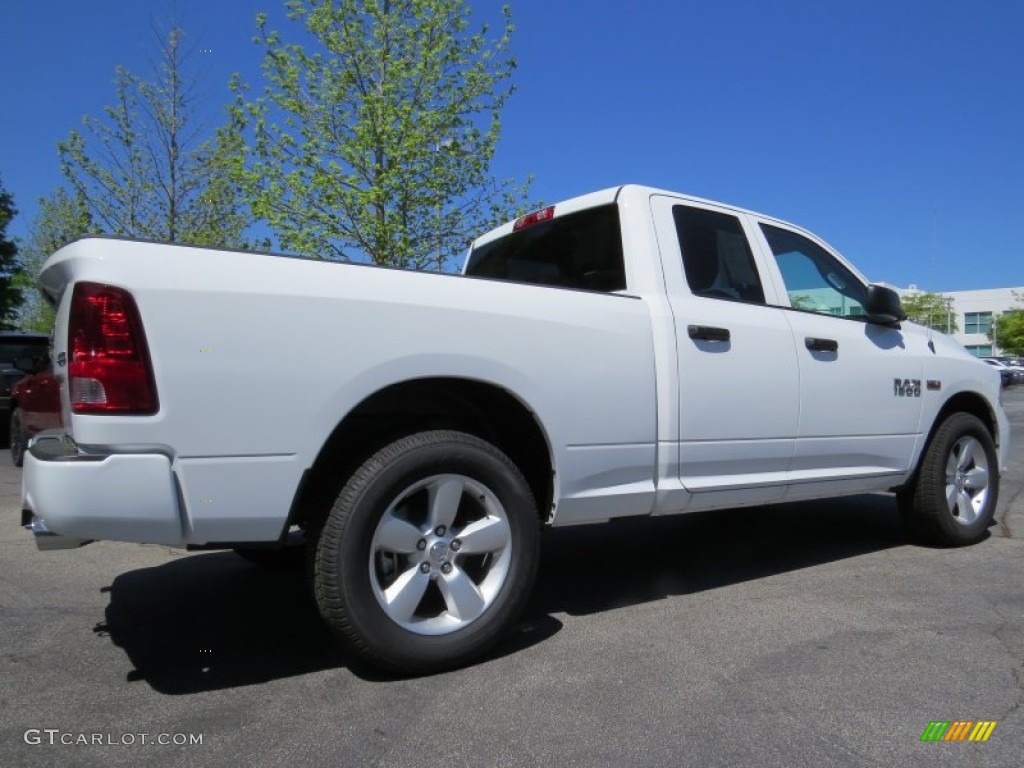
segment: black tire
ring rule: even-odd
[[[935,432],[926,448],[914,481],[898,495],[900,510],[912,533],[927,543],[943,546],[961,546],[975,543],[984,538],[993,518],[998,499],[999,479],[998,460],[992,436],[983,423],[973,415],[960,412],[948,416]]]
[[[23,428],[20,408],[15,407],[12,411],[9,424],[9,435],[11,456],[14,466],[22,468],[27,444]]]
[[[423,674],[461,666],[479,657],[493,645],[520,614],[530,596],[539,557],[539,517],[529,485],[515,465],[494,446],[468,434],[452,431],[428,431],[399,439],[377,452],[352,475],[331,508],[319,537],[312,577],[317,604],[327,624],[358,654],[373,664],[406,674]]]

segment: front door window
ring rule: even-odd
[[[866,287],[844,266],[816,243],[794,232],[762,223],[761,228],[774,256],[783,279],[791,308],[843,317],[865,318]]]

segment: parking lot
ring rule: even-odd
[[[228,552],[188,553],[163,547],[101,542],[73,551],[39,552],[19,523],[20,473],[0,451],[0,707],[0,766],[146,765],[505,766],[629,765],[758,766],[1021,766],[1024,742],[1024,385],[1006,391],[1006,408],[1016,431],[1009,472],[1003,480],[998,521],[984,543],[955,551],[908,544],[889,496],[871,496],[558,530],[547,534],[535,597],[523,622],[494,654],[471,668],[422,679],[392,679],[350,662],[322,627],[300,573],[268,574]],[[930,721],[997,721],[988,742],[921,742]]]

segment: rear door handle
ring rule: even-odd
[[[826,352],[838,352],[838,341],[824,338],[806,337],[805,344],[808,350]]]
[[[730,331],[726,328],[697,325],[688,325],[688,334],[691,339],[718,342],[728,342],[730,339]]]

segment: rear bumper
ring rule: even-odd
[[[43,519],[35,517],[31,510],[22,509],[22,526],[33,534],[37,548],[41,551],[46,551],[62,549],[74,549],[89,544],[92,540],[66,536],[50,531]]]
[[[181,507],[169,456],[154,452],[96,454],[83,452],[63,432],[42,432],[34,438],[25,456],[22,486],[23,523],[31,529],[40,550],[74,548],[95,539],[152,543],[179,546],[184,543]]]

